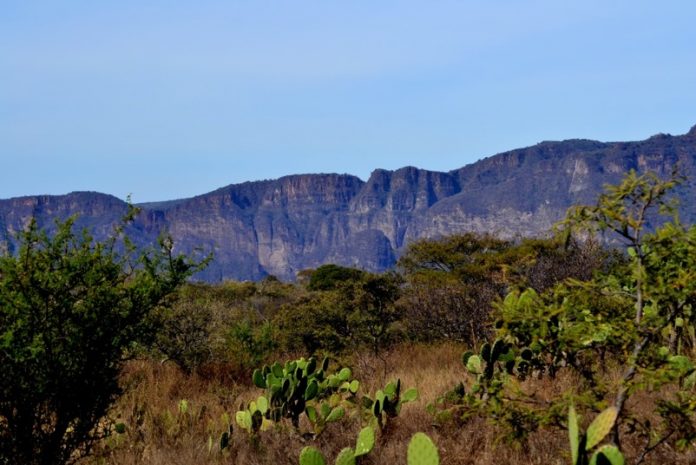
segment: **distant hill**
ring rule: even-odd
[[[193,198],[143,204],[141,212],[128,232],[138,245],[153,243],[160,231],[168,231],[174,238],[177,250],[189,252],[198,247],[214,252],[215,260],[196,278],[213,282],[228,279],[255,280],[271,274],[283,279],[293,279],[298,271],[331,262],[377,271],[393,266],[399,254],[410,241],[466,231],[487,231],[506,237],[544,234],[572,205],[594,203],[604,184],[618,182],[629,169],[651,170],[667,177],[677,163],[689,180],[680,190],[682,220],[690,224],[696,221],[696,129],[696,125],[687,134],[680,136],[660,134],[638,142],[601,142],[586,140],[547,142],[499,154],[449,172],[436,172],[407,167],[395,171],[375,170],[366,182],[352,175],[326,174],[293,175],[277,179],[231,185]],[[60,196],[31,196],[0,200],[0,250],[13,251],[16,247],[15,236],[34,216],[42,227],[51,227],[55,219],[78,214],[78,226],[88,227],[97,238],[104,238],[127,209],[127,204],[113,196],[91,192],[76,192]]]

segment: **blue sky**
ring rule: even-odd
[[[310,172],[352,173],[366,179],[375,168],[395,169],[407,165],[436,170],[452,170],[486,156],[546,140],[589,138],[601,140],[638,140],[659,132],[682,134],[696,122],[696,1],[500,1],[295,1],[233,0],[161,1],[3,0],[0,10],[0,198],[34,194],[61,194],[76,190],[97,190],[139,202],[187,197],[233,183]]]

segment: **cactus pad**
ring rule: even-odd
[[[368,426],[361,430],[358,436],[356,444],[355,453],[355,458],[366,454],[370,452],[374,446],[375,442],[375,432],[373,428]]]
[[[596,446],[611,430],[616,420],[618,413],[617,409],[614,407],[609,407],[599,414],[591,423],[587,430],[586,450],[589,450]]]
[[[429,437],[425,434],[421,432],[417,432],[412,438],[409,444],[407,454],[408,465],[439,465],[439,454],[437,448]]]
[[[595,452],[592,457],[590,461],[590,465],[599,465],[603,464],[618,465],[624,465],[625,461],[623,455],[616,446],[612,445],[604,445]]]
[[[308,445],[307,447],[303,448],[300,454],[299,461],[300,465],[326,465],[325,459],[321,452],[317,449]]]
[[[257,369],[253,372],[252,378],[254,385],[255,385],[260,388],[265,389],[266,387],[266,382],[263,374],[261,370]]]
[[[568,428],[571,451],[572,464],[574,465],[578,463],[579,447],[579,432],[577,416],[573,405],[569,406],[568,419]]]
[[[335,465],[356,465],[356,459],[354,451],[352,448],[343,448],[340,452],[336,458]]]
[[[220,450],[224,450],[229,446],[230,440],[230,436],[229,432],[225,431],[221,435],[219,443],[220,449]]]
[[[466,367],[469,372],[473,374],[482,374],[482,369],[481,358],[476,355],[472,355],[468,359]]]
[[[265,396],[260,396],[257,400],[256,402],[257,408],[261,413],[261,414],[265,415],[268,410],[269,404],[268,406],[268,401]]]
[[[306,400],[310,400],[317,396],[319,390],[317,381],[316,380],[312,380],[307,387],[304,394],[304,399]]]
[[[251,431],[252,425],[252,420],[250,412],[246,410],[242,411],[238,411],[236,414],[235,420],[240,427],[248,431]]]
[[[342,381],[348,381],[349,379],[352,375],[352,371],[347,367],[343,367],[338,374],[338,378]]]
[[[402,398],[402,402],[409,402],[417,400],[418,396],[418,390],[415,388],[411,388],[407,390],[403,394]]]
[[[336,407],[330,412],[328,416],[326,416],[326,422],[333,422],[337,421],[341,419],[345,416],[345,410],[341,407]]]
[[[474,356],[473,352],[469,351],[465,351],[462,355],[462,356],[461,360],[464,365],[465,366],[466,366],[469,359],[473,354]]]

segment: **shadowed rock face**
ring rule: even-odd
[[[140,247],[152,244],[163,230],[172,235],[178,251],[190,253],[196,248],[214,252],[214,262],[196,278],[212,282],[228,279],[259,279],[268,274],[291,280],[299,270],[330,262],[379,271],[393,266],[399,254],[410,241],[468,231],[491,232],[506,237],[544,234],[574,204],[593,204],[605,183],[618,183],[630,168],[640,172],[651,170],[667,177],[676,165],[690,179],[679,191],[682,220],[688,223],[696,222],[696,126],[684,136],[656,135],[644,141],[608,143],[585,140],[540,143],[534,146],[502,153],[450,172],[434,172],[408,167],[393,171],[375,170],[365,183],[355,176],[332,174],[295,175],[273,180],[232,185],[193,198],[139,205],[142,210],[127,232]],[[0,200],[0,251],[15,251],[17,235],[34,216],[41,227],[52,228],[54,219],[78,215],[77,226],[87,228],[98,238],[107,237],[127,210],[127,204],[112,196],[89,192],[78,192],[60,196],[33,196]]]

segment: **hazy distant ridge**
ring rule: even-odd
[[[449,172],[436,172],[407,167],[395,171],[375,170],[366,182],[352,175],[324,174],[295,175],[272,180],[231,185],[193,198],[141,204],[142,211],[129,230],[130,235],[140,246],[152,243],[162,229],[173,235],[177,250],[189,252],[196,247],[215,251],[215,260],[198,278],[213,281],[225,279],[258,279],[268,274],[291,280],[299,270],[330,262],[355,266],[371,270],[383,270],[393,265],[403,246],[416,239],[466,231],[490,231],[503,236],[543,234],[572,204],[593,203],[605,183],[616,183],[629,169],[652,170],[667,176],[677,164],[690,181],[680,190],[682,220],[692,224],[696,219],[696,129],[695,125],[688,134],[681,136],[657,135],[643,141],[605,143],[587,140],[548,142],[499,154]],[[54,219],[79,214],[78,225],[88,227],[99,239],[108,234],[128,207],[124,202],[112,196],[93,192],[77,192],[61,196],[31,196],[0,200],[0,249],[15,250],[15,234],[34,216],[41,226],[50,227]]]

